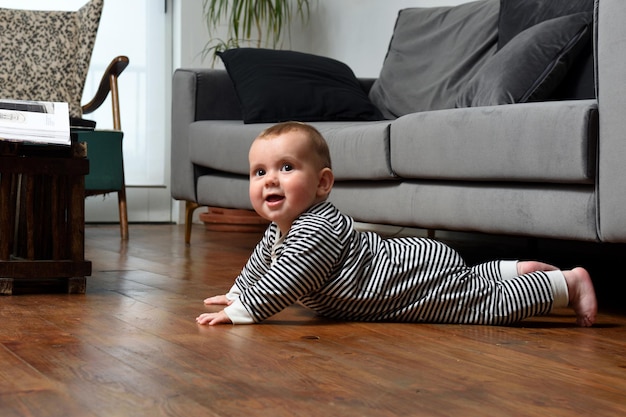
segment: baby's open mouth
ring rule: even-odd
[[[275,202],[280,201],[285,198],[284,197],[280,195],[270,195],[266,197],[266,201],[269,202]]]

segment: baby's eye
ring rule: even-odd
[[[263,169],[257,169],[254,171],[254,175],[257,176],[264,176],[266,173],[267,172]]]
[[[292,171],[294,169],[293,165],[286,163],[282,165],[281,170],[282,171],[287,171],[285,172]]]

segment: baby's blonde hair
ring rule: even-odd
[[[315,153],[318,157],[322,165],[322,168],[332,168],[330,153],[327,142],[318,130],[314,127],[305,123],[293,121],[289,121],[276,124],[264,130],[256,139],[265,139],[281,135],[288,132],[297,131],[304,133],[307,138],[308,138]]]

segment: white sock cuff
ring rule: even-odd
[[[548,277],[552,288],[553,296],[553,308],[567,307],[569,303],[569,294],[567,284],[565,278],[561,270],[556,270],[554,271],[545,271]]]
[[[517,265],[518,261],[516,260],[501,260],[500,263],[500,272],[502,280],[506,280],[515,278],[515,277],[519,276],[517,269]]]

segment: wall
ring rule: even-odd
[[[311,0],[311,15],[308,24],[302,26],[299,22],[295,22],[291,31],[291,44],[287,43],[282,48],[307,52],[330,57],[343,61],[351,67],[357,76],[368,77],[376,77],[380,71],[393,30],[398,11],[407,7],[425,7],[454,5],[469,2],[468,0]],[[175,67],[211,67],[211,60],[202,61],[200,56],[208,35],[202,19],[202,1],[177,1],[175,7],[175,22],[183,22],[175,32]]]

